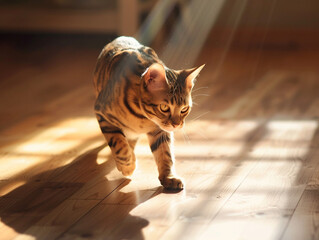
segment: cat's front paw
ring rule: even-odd
[[[167,176],[163,177],[159,177],[159,179],[162,185],[165,189],[174,190],[182,190],[184,188],[184,184],[182,180],[179,178],[175,176]]]
[[[125,165],[117,164],[117,169],[125,176],[130,176],[132,175],[134,171],[136,166],[135,163],[136,162],[132,163],[129,165]]]
[[[134,153],[126,157],[120,157],[116,158],[116,165],[118,170],[125,176],[131,176],[133,173],[136,167],[136,158],[134,154]]]

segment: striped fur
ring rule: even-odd
[[[134,148],[140,134],[147,134],[150,146],[157,164],[161,183],[165,188],[178,189],[183,189],[183,182],[174,175],[174,157],[171,150],[173,146],[173,131],[182,127],[192,105],[191,94],[194,80],[203,67],[177,71],[166,67],[156,54],[154,50],[139,43],[132,37],[119,37],[104,47],[98,59],[94,75],[94,83],[96,96],[95,109],[96,116],[102,132],[111,150],[118,169],[125,176],[131,175],[135,168],[135,161]]]

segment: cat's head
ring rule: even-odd
[[[183,127],[186,118],[192,107],[192,103],[191,92],[196,78],[204,66],[204,65],[199,67],[185,70],[174,70],[167,68],[161,64],[157,63],[154,63],[143,73],[142,78],[143,84],[141,94],[141,107],[147,117],[165,131],[174,131]]]

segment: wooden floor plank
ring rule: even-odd
[[[318,207],[319,192],[317,188],[313,190],[305,190],[301,199],[297,207],[296,211],[295,211],[286,231],[281,239],[286,240],[293,239],[300,240],[304,240],[319,239],[318,225],[319,227],[319,217],[318,213],[319,205]]]
[[[48,214],[46,215],[40,220],[34,224],[26,230],[23,235],[16,239],[28,239],[28,237],[32,236],[38,239],[55,239],[63,233],[91,209],[99,203],[99,200],[65,200],[57,207]]]
[[[287,227],[281,239],[286,240],[291,239],[302,240],[319,239],[319,233],[318,229],[319,225],[319,172],[319,164],[316,160],[316,166],[311,166],[314,170],[312,176],[309,180],[301,198]],[[318,159],[318,153],[316,157]]]
[[[201,236],[204,238],[211,237],[215,239],[254,239],[257,232],[263,232],[264,234],[258,238],[262,239],[279,239],[289,221],[307,185],[307,180],[315,171],[308,172],[307,166],[303,167],[301,162],[310,161],[313,165],[318,154],[313,154],[300,150],[286,151],[283,144],[280,158],[277,162],[260,160],[259,162],[228,201],[223,208],[212,221]],[[231,226],[237,226],[233,231],[227,231]],[[305,179],[299,176],[305,171]],[[240,214],[233,210],[241,208]]]

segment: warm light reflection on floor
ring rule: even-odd
[[[2,155],[0,163],[0,175],[2,180],[8,180],[12,181],[14,179],[19,182],[21,178],[27,179],[44,170],[48,170],[50,167],[55,168],[68,163],[81,153],[101,143],[95,136],[100,136],[100,131],[96,119],[92,118],[76,118],[72,119],[67,119],[45,128],[30,136],[24,136],[26,140],[4,147],[0,151],[6,153]],[[90,139],[95,138],[94,141]]]
[[[272,120],[268,121],[252,120],[237,120],[202,121],[198,120],[188,124],[186,131],[189,140],[185,140],[183,133],[176,133],[176,168],[178,173],[186,179],[186,189],[179,193],[169,195],[162,193],[144,202],[142,200],[146,191],[156,191],[160,185],[157,179],[157,170],[145,136],[141,139],[136,148],[136,155],[139,161],[139,166],[128,184],[119,191],[125,193],[136,192],[135,201],[142,202],[129,213],[148,220],[150,224],[142,230],[146,239],[151,239],[154,229],[158,230],[160,225],[166,226],[170,224],[168,231],[163,235],[167,239],[176,239],[189,233],[191,237],[194,232],[200,232],[203,238],[221,236],[226,239],[243,234],[256,234],[247,230],[253,228],[257,230],[266,224],[272,237],[277,235],[276,230],[287,221],[286,214],[291,212],[297,204],[290,199],[291,194],[300,194],[300,188],[292,186],[303,183],[296,183],[303,165],[302,161],[308,156],[314,134],[318,127],[318,122],[314,120]],[[23,178],[27,178],[41,171],[62,166],[73,160],[81,153],[101,145],[104,141],[95,118],[75,118],[59,122],[47,128],[23,142],[7,147],[1,151],[7,151],[0,163],[0,174],[4,183],[0,189],[1,196],[24,184]],[[110,151],[108,146],[98,153],[97,164],[101,165],[109,159]],[[108,182],[122,177],[115,167],[105,176]],[[150,207],[162,210],[150,216]],[[50,162],[53,156],[61,156],[60,161]],[[228,229],[234,226],[238,226],[229,233]],[[283,218],[278,218],[278,214],[282,214]]]
[[[169,200],[167,195],[161,194],[145,203],[141,204],[131,211],[132,215],[148,219],[151,224],[142,230],[146,239],[151,238],[159,225],[170,226],[168,231],[164,231],[163,239],[178,239],[189,235],[191,240],[195,235],[201,239],[234,239],[240,236],[253,240],[253,236],[259,236],[258,232],[269,232],[259,239],[277,239],[296,206],[298,198],[291,197],[303,194],[304,184],[300,179],[303,163],[310,153],[312,139],[318,127],[318,121],[312,120],[232,121],[198,121],[188,124],[187,134],[190,144],[184,140],[183,134],[177,134],[175,148],[178,172],[182,175],[186,174],[186,189],[181,197],[174,197],[173,201]],[[164,209],[159,213],[149,215],[149,209],[160,204],[164,204],[155,209]],[[208,174],[202,169],[209,170],[210,165],[213,173],[203,179],[200,174]],[[137,150],[140,157],[147,151],[141,145]],[[229,198],[220,197],[220,201],[213,196],[220,195],[221,196],[229,194]],[[197,161],[197,165],[204,165],[203,169],[194,165]],[[205,134],[205,141],[200,137]],[[202,179],[196,182],[196,178]],[[201,170],[196,174],[197,169]]]

